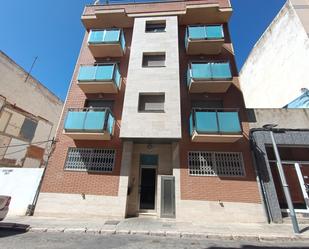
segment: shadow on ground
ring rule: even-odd
[[[25,224],[11,223],[0,222],[0,238],[6,237],[13,236],[20,234],[22,234],[28,232],[30,225]]]

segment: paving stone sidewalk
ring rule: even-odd
[[[132,218],[121,220],[110,220],[99,218],[78,218],[38,217],[24,217],[9,217],[4,221],[0,223],[0,228],[27,229],[31,232],[53,232],[76,233],[113,234],[126,234],[139,235],[162,236],[177,238],[215,239],[232,240],[261,241],[272,241],[276,240],[285,241],[297,240],[302,241],[304,240],[309,241],[309,224],[299,224],[302,231],[301,235],[296,235],[292,232],[292,228],[291,224],[273,224],[233,223],[228,224],[224,223],[195,224],[188,222],[176,222],[175,220],[148,218]]]

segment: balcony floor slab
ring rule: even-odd
[[[243,135],[241,134],[229,135],[231,134],[200,134],[196,132],[194,132],[194,133],[192,136],[192,142],[200,142],[219,143],[232,143],[236,142],[242,138],[243,138]]]

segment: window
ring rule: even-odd
[[[148,32],[152,32],[156,33],[159,32],[164,32],[166,28],[166,21],[164,20],[158,20],[154,21],[146,21],[146,30],[144,31]]]
[[[143,67],[164,67],[165,65],[165,53],[158,53],[154,54],[148,53],[144,53],[143,56],[143,61],[142,63]]]
[[[113,100],[96,100],[88,99],[90,100],[86,100],[85,107],[92,108],[99,108],[97,109],[104,108],[109,108],[112,112],[113,108],[114,102]]]
[[[141,112],[164,112],[164,106],[165,98],[165,94],[160,93],[158,94],[151,94],[141,93],[139,96],[139,102],[138,111]]]
[[[196,151],[192,151],[188,153],[188,162],[189,174],[195,176],[217,176],[236,177],[240,177],[245,175],[242,153],[238,152],[218,152]]]
[[[33,139],[37,125],[37,122],[26,117],[21,128],[20,133],[19,135],[23,138],[30,141]]]
[[[115,161],[115,150],[110,149],[92,148],[69,148],[67,158],[65,165],[66,170],[84,171],[105,172],[112,172],[114,167]]]

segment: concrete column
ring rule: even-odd
[[[123,208],[124,212],[123,217],[127,216],[126,215],[127,209],[127,194],[129,182],[129,178],[131,170],[132,159],[133,147],[133,142],[131,141],[127,141],[123,143],[123,148],[121,165],[120,178],[119,184],[118,195],[120,203],[120,205],[123,205]]]

